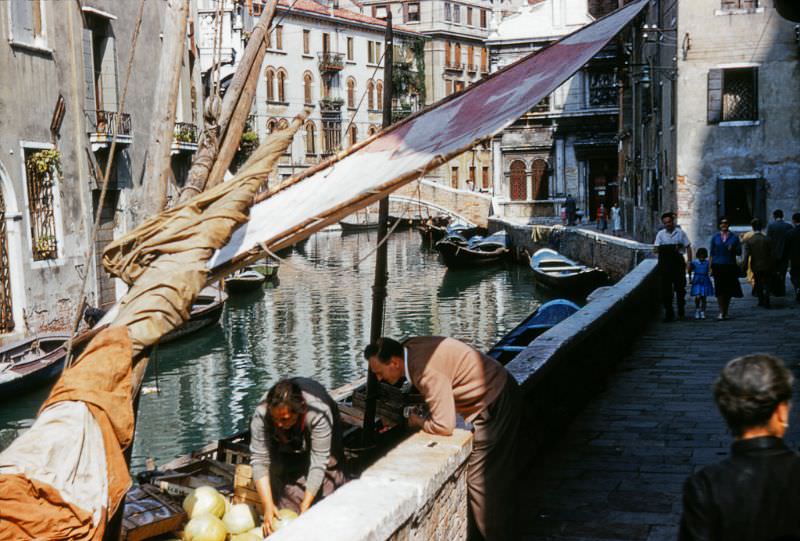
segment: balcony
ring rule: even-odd
[[[110,145],[113,138],[116,135],[117,144],[130,144],[132,141],[132,130],[130,114],[113,111],[96,110],[88,112],[89,122],[89,137],[93,150],[97,150]]]
[[[470,63],[467,67],[467,71],[470,73],[476,73],[478,69],[477,66],[477,65]]]
[[[446,63],[443,68],[447,71],[456,71],[460,73],[463,72],[464,65],[460,63]]]
[[[173,141],[171,147],[172,154],[176,154],[182,151],[191,152],[195,152],[198,147],[198,133],[197,126],[191,123],[180,122],[176,122],[174,129]]]
[[[344,102],[343,98],[336,98],[328,97],[320,100],[320,112],[324,115],[339,115]]]
[[[340,72],[344,67],[344,55],[340,53],[323,52],[318,54],[319,69],[321,73]]]

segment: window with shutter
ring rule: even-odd
[[[12,42],[20,43],[40,47],[46,47],[44,25],[44,14],[45,4],[40,0],[10,0],[9,8],[11,31],[11,38]]]
[[[407,7],[407,11],[406,22],[420,22],[420,3],[410,3],[403,5]]]
[[[515,160],[510,165],[510,197],[512,201],[521,201],[527,199],[527,180],[526,167],[524,162],[520,160]]]
[[[738,69],[724,69],[722,80],[722,121],[753,121],[758,120],[757,75],[757,68],[742,68]]]
[[[455,188],[459,188],[459,168],[456,166],[452,166],[451,169],[451,187]]]
[[[354,60],[354,38],[350,37],[347,37],[346,46],[347,44],[347,60],[351,61]]]
[[[310,30],[303,30],[303,53],[306,54],[310,54]]]
[[[722,117],[722,86],[723,70],[719,69],[712,69],[708,71],[707,82],[707,122],[710,124],[715,124],[720,122]]]

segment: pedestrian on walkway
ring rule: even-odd
[[[571,194],[567,194],[565,202],[565,205],[567,217],[567,225],[571,226],[575,226],[576,214],[576,201]]]
[[[800,505],[800,456],[785,444],[783,438],[788,426],[793,376],[780,359],[763,353],[734,359],[725,366],[714,387],[714,398],[718,408],[735,438],[728,458],[719,463],[705,467],[688,478],[683,488],[683,509],[678,541],[722,540],[726,541],[785,540],[800,538],[800,521],[797,516]]]
[[[607,228],[607,219],[606,210],[602,202],[598,208],[596,218],[597,222],[596,225],[597,229],[604,233]]]
[[[710,245],[709,254],[710,272],[714,280],[715,292],[719,307],[718,320],[727,320],[730,304],[732,298],[739,298],[743,296],[739,280],[739,269],[736,258],[742,253],[740,238],[729,231],[729,221],[723,216],[719,222],[719,232],[713,236]]]
[[[622,233],[621,215],[621,211],[617,202],[615,202],[611,209],[612,233],[614,236],[618,236]]]
[[[792,217],[793,230],[786,235],[786,255],[790,265],[791,265],[790,278],[794,288],[796,301],[800,303],[800,213],[794,213]]]
[[[707,304],[707,297],[714,295],[714,288],[709,274],[710,270],[708,259],[708,251],[702,247],[697,250],[696,254],[697,258],[691,263],[689,273],[690,276],[691,290],[690,294],[694,297],[696,310],[695,311],[695,319],[705,319],[705,315]]]
[[[770,308],[770,279],[774,269],[774,247],[772,242],[762,231],[761,219],[755,218],[751,222],[752,231],[746,235],[743,241],[744,249],[744,256],[743,267],[752,271],[754,278],[754,291],[758,298],[758,305],[765,308]]]
[[[456,427],[456,413],[472,424],[474,436],[471,452],[467,462],[467,484],[471,530],[475,527],[485,541],[513,541],[517,539],[516,528],[518,457],[518,434],[520,423],[520,407],[516,380],[496,360],[455,339],[443,337],[412,337],[402,344],[389,338],[381,338],[366,347],[364,353],[371,371],[382,381],[394,384],[404,377],[422,393],[430,413],[424,417],[413,413],[408,416],[408,426],[433,434],[450,435]]]
[[[661,216],[663,228],[657,232],[654,243],[658,257],[658,270],[661,280],[661,290],[665,321],[672,321],[675,317],[672,298],[674,292],[676,300],[678,318],[682,320],[685,316],[685,301],[686,273],[688,269],[688,262],[683,259],[685,252],[689,263],[692,259],[692,250],[690,242],[684,231],[675,225],[675,213],[667,212]]]
[[[786,251],[786,235],[793,230],[792,225],[784,221],[784,212],[780,209],[776,209],[773,213],[774,221],[769,224],[767,228],[766,235],[773,243],[774,257],[774,273],[770,284],[770,288],[773,295],[778,296],[784,296],[786,293],[785,289],[786,275],[788,267],[788,257]]]

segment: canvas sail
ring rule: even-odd
[[[511,124],[561,85],[598,53],[647,5],[647,0],[639,0],[569,35],[548,47],[526,57],[463,91],[365,141],[342,157],[287,183],[252,208],[249,222],[238,229],[228,245],[216,253],[210,263],[213,276],[222,276],[262,254],[262,243],[271,251],[290,245],[346,215],[366,206],[470,148],[479,141],[494,134]]]

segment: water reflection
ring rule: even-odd
[[[158,350],[150,365],[144,386],[160,388],[160,392],[141,396],[132,467],[139,470],[148,456],[162,463],[220,437],[246,428],[252,409],[269,386],[282,377],[300,375],[314,377],[330,388],[346,383],[366,373],[360,354],[368,338],[376,236],[374,232],[343,236],[337,233],[316,234],[299,250],[292,251],[279,271],[280,287],[230,298],[220,325]],[[535,290],[530,270],[521,265],[452,273],[439,263],[435,252],[422,249],[420,238],[414,231],[396,232],[389,243],[389,282],[384,334],[399,338],[428,334],[449,335],[486,349],[518,323],[538,304],[543,295]],[[45,390],[12,405],[0,405],[0,429],[8,429],[21,419],[31,419],[46,394]]]

